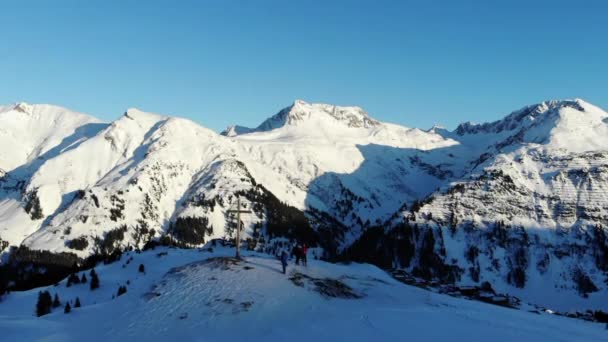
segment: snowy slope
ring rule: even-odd
[[[48,288],[52,295],[58,294],[63,304],[52,313],[37,319],[33,313],[39,289],[7,295],[0,307],[0,325],[4,339],[26,341],[38,340],[55,341],[94,341],[143,339],[153,341],[176,339],[210,341],[262,340],[271,341],[335,341],[401,340],[536,341],[543,340],[576,341],[598,341],[606,338],[604,325],[540,313],[532,313],[449,297],[401,284],[373,266],[363,264],[337,265],[312,260],[307,268],[291,265],[287,276],[280,273],[278,260],[268,256],[252,254],[243,262],[234,263],[231,259],[220,258],[234,251],[217,248],[214,252],[193,250],[159,249],[138,254],[127,253],[120,262],[96,268],[101,284],[99,289],[91,291],[88,283],[66,287],[66,280]],[[353,294],[360,298],[345,298],[322,295],[314,282],[346,285],[339,291],[322,293]],[[69,301],[73,304],[77,296],[83,305],[64,315],[62,306]],[[118,286],[127,285],[127,293],[115,298]],[[140,264],[145,265],[145,273],[137,272]]]
[[[103,232],[123,226],[132,227],[145,224],[159,233],[165,228],[196,174],[217,158],[230,155],[230,144],[225,144],[222,137],[187,120],[163,117],[130,109],[122,118],[116,121],[105,131],[83,144],[82,148],[55,160],[53,170],[61,170],[61,174],[48,177],[65,181],[60,183],[61,188],[56,193],[65,195],[82,189],[82,192],[68,197],[65,205],[59,207],[59,201],[51,210],[60,209],[51,219],[46,229],[38,231],[26,240],[26,244],[58,251],[66,248],[63,242],[53,238],[54,232],[62,231],[71,226],[70,235],[74,237],[87,236],[91,239],[96,235],[102,236]],[[73,165],[77,160],[82,163],[77,174],[73,174],[58,165]],[[43,190],[44,180],[34,177],[29,186],[38,189],[39,193]],[[96,163],[91,163],[83,156],[97,153]],[[129,235],[123,245],[136,244]]]
[[[27,214],[22,209],[22,201],[25,181],[41,169],[47,161],[76,148],[84,141],[95,134],[106,126],[92,117],[63,108],[49,105],[30,105],[23,102],[13,105],[0,107],[0,238],[13,244],[17,244],[34,231],[40,227],[40,222],[32,222]]]
[[[9,172],[20,166],[32,163],[38,158],[47,158],[58,154],[67,149],[72,148],[82,140],[91,135],[101,127],[98,120],[92,117],[63,108],[49,105],[32,105],[25,103],[19,103],[12,106],[0,106],[0,144],[2,148],[0,152],[0,168],[5,172]]]

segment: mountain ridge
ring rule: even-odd
[[[0,163],[6,174],[0,175],[0,237],[3,255],[12,254],[8,245],[56,253],[69,252],[80,258],[144,246],[154,240],[194,247],[216,238],[230,239],[235,235],[230,211],[238,194],[255,210],[243,217],[244,237],[252,249],[271,253],[282,239],[303,239],[321,247],[325,259],[348,257],[406,270],[422,278],[465,284],[491,283],[506,293],[519,293],[542,302],[537,293],[520,292],[528,286],[532,288],[548,269],[561,277],[546,279],[556,290],[563,287],[570,296],[604,296],[608,277],[601,259],[608,254],[608,243],[573,233],[587,228],[598,240],[608,224],[608,198],[602,195],[608,187],[607,126],[606,112],[581,100],[544,102],[520,109],[493,123],[460,126],[452,132],[438,127],[427,131],[376,121],[359,107],[342,107],[298,101],[244,134],[221,135],[190,120],[129,109],[118,119],[109,124],[57,107],[17,104],[0,114],[0,122],[42,108],[66,122],[61,131],[50,124],[24,148],[16,145],[15,150],[37,151],[33,160],[18,156]],[[0,131],[0,138],[10,142],[11,132]],[[588,251],[572,252],[581,244],[591,246]],[[540,254],[549,266],[536,266]],[[587,305],[588,301],[571,300],[572,305]],[[366,246],[368,241],[378,241],[378,245]],[[478,252],[469,249],[478,242]],[[559,231],[573,232],[568,238]],[[493,234],[501,236],[500,244]]]

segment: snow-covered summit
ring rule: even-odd
[[[608,142],[608,113],[580,99],[547,101],[525,107],[512,113],[500,120],[491,123],[475,124],[469,122],[461,124],[452,133],[444,133],[443,136],[450,137],[465,144],[479,146],[490,146],[499,150],[507,146],[511,146],[515,143],[520,143],[542,144],[546,149],[574,152],[592,151],[598,149],[603,149]]]
[[[328,104],[314,103],[308,103],[302,100],[295,100],[292,105],[283,109],[273,116],[261,123],[258,127],[251,129],[241,126],[231,126],[221,134],[232,136],[254,132],[260,132],[269,131],[287,126],[298,126],[311,121],[326,126],[337,125],[354,128],[372,128],[379,125],[380,122],[370,117],[362,108],[354,106],[337,106]]]
[[[568,109],[582,113],[588,110],[597,111],[597,108],[580,99],[572,100],[551,100],[528,106],[513,112],[502,119],[490,123],[476,124],[469,121],[459,125],[454,132],[459,135],[485,133],[499,133],[505,131],[510,131],[528,127],[535,124],[539,120],[554,118],[561,115]]]
[[[162,115],[146,112],[141,110],[137,108],[128,108],[123,115],[125,118],[133,120],[150,121],[158,121],[164,118],[166,118],[167,117]]]
[[[87,115],[56,106],[43,104],[32,105],[22,102],[14,105],[0,107],[0,168],[9,171],[19,166],[32,161],[48,152],[63,143],[68,143],[64,139],[73,134],[85,136],[89,130],[99,123],[97,119]]]
[[[314,103],[310,103],[300,100],[296,100],[293,105],[280,112],[277,116],[285,117],[288,124],[296,124],[300,121],[313,118],[328,116],[349,127],[362,128],[368,128],[376,126],[379,122],[369,117],[368,113],[359,107],[353,106],[338,106],[326,104]]]

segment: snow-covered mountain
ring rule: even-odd
[[[607,294],[608,246],[606,239],[608,168],[608,113],[579,99],[547,102],[523,108],[498,121],[479,125],[467,123],[452,131],[437,127],[427,131],[386,123],[374,119],[360,108],[307,103],[299,100],[254,128],[234,126],[219,134],[186,120],[129,109],[123,116],[108,125],[90,117],[53,106],[22,104],[0,107],[0,247],[21,245],[31,250],[74,253],[78,258],[132,247],[141,248],[153,238],[196,247],[213,238],[230,237],[235,233],[232,214],[238,194],[252,212],[243,216],[244,232],[250,248],[272,251],[277,238],[300,239],[322,247],[327,258],[345,257],[408,270],[420,278],[465,284],[491,283],[495,288],[544,304],[571,297],[563,308],[590,308]]]
[[[608,169],[608,113],[581,100],[569,101],[553,101],[523,108],[496,122],[480,125],[462,124],[453,132],[442,132],[442,136],[459,141],[451,153],[461,156],[465,172],[428,197],[412,204],[393,217],[385,235],[372,238],[388,246],[399,242],[399,250],[415,250],[417,253],[396,253],[398,266],[406,268],[425,278],[438,278],[472,285],[487,282],[502,292],[508,292],[538,303],[552,303],[553,307],[565,310],[580,306],[596,307],[607,299],[608,242],[606,238]],[[364,237],[358,243],[362,246],[371,243]],[[362,254],[359,247],[353,253]]]
[[[204,217],[209,220],[208,236],[221,237],[225,235],[226,211],[234,201],[234,193],[263,187],[282,202],[301,210],[315,208],[329,213],[343,223],[361,228],[363,220],[384,221],[406,201],[425,196],[441,184],[440,179],[428,173],[422,161],[418,167],[406,171],[402,160],[408,160],[415,150],[425,150],[449,145],[455,142],[435,134],[378,122],[357,108],[307,104],[300,100],[261,125],[269,130],[230,138],[224,137],[184,119],[166,117],[130,109],[119,119],[108,125],[98,124],[86,131],[87,135],[71,130],[54,131],[32,142],[32,150],[42,150],[37,141],[57,141],[52,153],[38,157],[35,163],[11,159],[0,166],[8,172],[3,178],[2,217],[6,217],[1,238],[15,245],[22,243],[36,249],[48,249],[55,252],[70,250],[68,240],[85,236],[90,244],[77,254],[82,255],[93,252],[93,238],[124,225],[128,227],[145,226],[159,234],[182,217]],[[249,227],[264,221],[263,214],[247,216]],[[342,177],[357,170],[364,163],[367,172],[351,177]],[[344,207],[344,195],[357,200],[353,207]],[[40,217],[36,219],[28,207],[39,204]],[[144,243],[126,238],[123,245]],[[6,113],[20,113],[21,103]],[[285,125],[270,130],[281,118]],[[379,178],[374,182],[368,182],[368,178]],[[81,117],[74,114],[74,123]],[[402,178],[406,172],[412,176]]]

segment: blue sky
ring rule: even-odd
[[[604,1],[432,1],[311,1],[262,0],[258,1],[34,1],[22,0],[0,2],[0,103],[6,104],[20,101],[57,104],[108,120],[116,119],[126,108],[135,107],[148,111],[187,117],[217,131],[232,123],[254,126],[298,98],[308,101],[361,106],[377,119],[427,129],[437,122],[453,129],[459,122],[470,120],[479,122],[495,120],[522,106],[548,99],[580,97],[608,109],[608,4]]]

